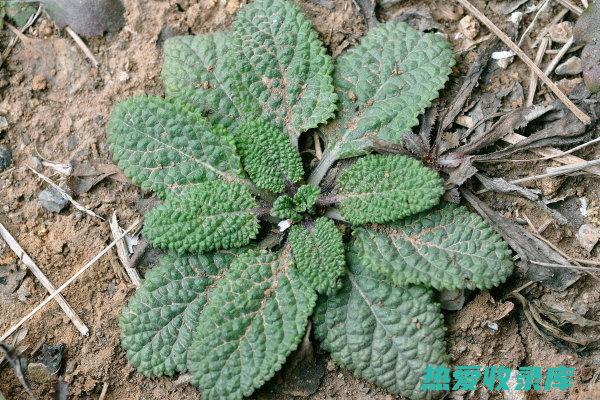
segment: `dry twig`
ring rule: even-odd
[[[574,38],[572,36],[563,46],[555,56],[549,64],[544,71],[544,73],[548,76],[550,76],[558,64],[569,50],[572,46],[574,42]]]
[[[122,239],[139,225],[140,221],[138,219],[114,241],[107,246],[77,272],[73,275],[57,289],[36,306],[32,311],[11,327],[0,337],[0,341],[3,341],[13,333],[21,326],[30,319],[45,306],[63,291],[80,276],[85,272],[117,244],[118,241]]]
[[[86,56],[92,63],[94,67],[98,67],[99,63],[89,48],[83,41],[79,35],[75,32],[68,26],[65,29],[66,31],[80,48]]]
[[[581,158],[567,154],[563,154],[562,150],[550,147],[546,147],[542,148],[534,148],[529,150],[543,157],[548,157],[552,156],[555,160],[565,165],[569,165],[585,163],[587,161]],[[504,141],[511,144],[515,144],[526,139],[526,137],[515,133],[512,133],[501,138]],[[584,168],[584,171],[595,175],[600,176],[600,168],[596,166],[592,165]]]
[[[535,24],[543,11],[547,8],[550,2],[550,0],[545,0],[545,2],[540,5],[538,9],[531,22],[525,30],[522,35],[518,43],[519,48],[523,43],[529,34],[533,29],[535,25]]]
[[[562,5],[567,9],[572,12],[578,15],[578,16],[582,14],[583,10],[569,0],[555,0]]]
[[[131,267],[129,253],[125,242],[125,238],[119,240],[116,246],[117,252],[119,259],[131,281],[136,287],[140,287],[141,283],[141,279],[136,269]],[[123,231],[119,225],[115,211],[110,219],[109,224],[112,234],[114,240],[121,235]]]
[[[49,280],[6,228],[0,222],[0,235],[25,266],[29,269],[47,291],[51,295],[56,289]],[[56,299],[57,302],[67,316],[72,322],[80,333],[85,336],[89,333],[89,329],[66,301],[63,296],[58,295]]]
[[[568,108],[586,125],[591,124],[591,118],[574,104],[558,87],[515,43],[487,17],[467,0],[457,0],[462,6],[470,12],[485,25],[501,40],[524,62],[531,68],[541,81],[545,83],[552,91],[565,105]]]
[[[108,391],[109,385],[109,383],[108,382],[104,382],[100,395],[98,400],[104,400]]]
[[[538,84],[538,80],[533,70],[530,70],[528,95],[526,103],[526,107],[530,107],[534,104],[534,99]],[[536,55],[535,62],[537,66],[541,65],[542,61],[550,40],[548,37],[545,37],[542,42],[540,46]]]

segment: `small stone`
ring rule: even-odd
[[[35,170],[39,172],[43,169],[43,165],[42,162],[39,157],[35,156],[31,156],[29,162],[31,167]]]
[[[556,82],[557,85],[561,91],[567,95],[571,94],[575,89],[577,86],[583,82],[583,78],[577,77],[579,78],[568,79],[564,78]]]
[[[123,83],[127,82],[130,78],[129,74],[125,71],[119,71],[117,74],[117,80],[122,83]]]
[[[550,38],[554,42],[562,44],[566,43],[572,38],[573,34],[573,23],[569,21],[565,21],[552,26],[549,31]]]
[[[579,229],[577,233],[577,239],[581,247],[585,249],[588,253],[591,252],[600,239],[600,229],[590,224],[583,224]]]
[[[459,31],[467,38],[473,40],[476,38],[479,33],[479,22],[474,18],[470,15],[466,15],[466,16],[462,18],[459,22]]]
[[[47,82],[45,77],[41,75],[35,75],[33,78],[31,88],[35,91],[41,91],[46,89],[47,87]]]
[[[78,144],[78,140],[76,136],[74,135],[69,135],[67,138],[66,143],[68,152],[69,151],[74,151]]]
[[[43,363],[30,363],[27,368],[27,373],[29,380],[38,385],[52,384],[56,380],[57,376],[52,374],[46,367]]]
[[[56,375],[60,370],[62,365],[65,348],[65,344],[59,344],[55,345],[44,343],[38,357],[38,361],[42,363],[47,369],[51,374]]]
[[[573,56],[563,63],[557,66],[555,72],[558,75],[577,75],[582,73],[582,61],[579,57]]]
[[[4,116],[0,116],[0,132],[2,132],[7,129],[9,125],[7,120]]]
[[[112,296],[116,293],[117,289],[115,281],[114,280],[109,282],[107,287],[106,291],[108,295]]]
[[[0,146],[0,172],[1,172],[7,169],[10,165],[12,161],[12,154],[10,150],[3,146]]]
[[[39,194],[38,198],[43,208],[51,212],[58,213],[68,206],[69,201],[63,197],[59,191],[53,187],[46,189]]]
[[[336,370],[337,368],[337,366],[330,360],[328,360],[326,364],[326,367],[327,371],[331,372]]]

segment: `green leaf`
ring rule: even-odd
[[[313,225],[308,227],[296,225],[291,228],[289,239],[296,268],[298,269],[304,280],[308,282],[317,292],[330,294],[335,292],[339,287],[338,278],[345,273],[345,260],[343,239],[340,232],[333,221],[327,218],[318,218]]]
[[[297,150],[292,146],[284,132],[274,125],[266,121],[259,119],[255,120],[249,120],[241,124],[235,132],[236,143],[245,169],[255,184],[259,187],[277,193],[283,192],[287,184],[295,183],[302,179],[303,175],[302,161]]]
[[[271,211],[271,215],[282,220],[291,220],[295,222],[298,222],[302,220],[302,215],[295,210],[295,205],[294,201],[290,196],[286,195],[281,195],[274,201],[273,206]]]
[[[298,222],[302,220],[302,213],[306,212],[311,213],[314,211],[314,205],[318,199],[320,194],[320,188],[312,185],[302,185],[297,191],[293,198],[287,195],[283,195],[277,198],[273,204],[271,215],[281,219],[289,219],[295,222]]]
[[[235,126],[239,117],[246,115],[260,115],[261,111],[259,104],[252,99],[246,89],[241,83],[241,77],[238,71],[239,63],[236,59],[232,45],[231,34],[216,32],[209,35],[191,36],[179,36],[168,39],[164,45],[164,63],[162,73],[162,78],[165,83],[165,90],[168,98],[182,99],[192,105],[212,122],[227,127]]]
[[[312,185],[302,185],[297,191],[293,198],[295,210],[298,212],[306,212],[311,210],[318,199],[321,193],[320,188],[316,186]]]
[[[336,97],[333,86],[333,63],[308,20],[293,3],[285,0],[257,0],[238,11],[233,32],[226,34],[220,33],[203,36],[171,38],[165,44],[165,62],[163,73],[167,96],[181,98],[195,106],[212,120],[227,126],[235,126],[238,119],[262,117],[284,127],[295,146],[301,133],[326,121],[334,116]]]
[[[369,151],[377,139],[401,145],[405,133],[418,124],[418,117],[438,94],[439,90],[444,86],[455,62],[452,50],[449,45],[442,37],[435,34],[418,32],[404,23],[396,23],[388,22],[371,29],[358,46],[354,47],[337,59],[334,81],[340,102],[340,113],[338,119],[324,129],[327,157],[341,159],[360,155]]]
[[[172,375],[177,372],[184,372],[187,368],[187,354],[192,341],[193,330],[197,324],[199,315],[207,300],[206,290],[229,265],[236,255],[232,252],[221,252],[212,254],[183,256],[171,253],[164,256],[156,267],[150,270],[146,275],[142,285],[130,300],[128,304],[121,312],[119,323],[122,334],[122,346],[127,352],[127,357],[139,372],[147,376]]]
[[[410,157],[395,155],[369,155],[359,159],[356,163],[341,174],[339,182],[340,186],[336,199],[341,205],[340,210],[343,216],[353,224],[378,223],[384,223],[394,221],[428,209],[436,205],[439,201],[444,192],[442,181],[436,172],[426,167],[420,162]]]
[[[223,137],[222,130],[211,126],[203,117],[182,103],[175,101],[168,101],[152,96],[139,96],[130,98],[118,104],[112,114],[108,127],[108,140],[113,154],[113,158],[123,172],[136,184],[147,190],[155,191],[163,199],[169,191],[180,191],[203,182],[219,178],[227,181],[246,182],[239,177],[241,173],[241,164],[234,147],[227,138]]]
[[[240,10],[234,24],[235,34],[238,38],[236,50],[241,62],[252,68],[242,68],[244,81],[249,90],[262,106],[264,118],[273,120],[286,128],[294,146],[302,132],[315,127],[333,117],[336,110],[336,97],[332,80],[333,63],[307,18],[292,1],[280,0],[257,0]]]
[[[427,393],[420,390],[424,370],[429,363],[437,365],[446,363],[444,333],[444,321],[439,305],[434,302],[433,292],[417,286],[407,287],[397,287],[362,266],[353,254],[348,255],[349,272],[337,294],[320,300],[314,315],[315,336],[321,341],[321,346],[331,354],[331,358],[338,364],[353,371],[355,375],[384,387],[390,391],[413,399],[424,398]]]
[[[434,210],[411,217],[388,226],[355,230],[354,246],[359,260],[365,267],[377,272],[399,285],[422,284],[439,289],[489,289],[503,283],[512,272],[513,266],[510,249],[500,236],[480,217],[466,208],[452,205],[445,205]]]
[[[30,17],[36,13],[38,9],[37,5],[29,3],[22,3],[18,1],[8,1],[0,0],[0,28],[2,27],[3,23],[2,19],[5,18],[11,21],[18,27],[22,27],[26,24]],[[2,10],[2,4],[4,4],[4,10]]]
[[[185,192],[180,196],[169,196],[164,204],[153,209],[145,215],[144,236],[157,248],[174,250],[178,252],[202,252],[239,247],[248,244],[250,240],[255,238],[259,228],[257,216],[257,205],[253,197],[245,187],[239,184],[211,181],[194,187]]]
[[[192,382],[201,389],[203,400],[234,400],[248,396],[276,373],[284,363],[287,356],[296,349],[305,332],[308,318],[311,314],[316,301],[316,294],[304,281],[293,266],[289,248],[285,248],[278,254],[267,252],[251,251],[240,256],[232,263],[227,273],[211,292],[209,301],[200,317],[189,356],[188,366],[193,377]]]

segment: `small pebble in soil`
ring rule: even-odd
[[[12,154],[10,150],[3,146],[0,146],[0,172],[2,172],[7,169],[10,165],[12,161]]]
[[[582,60],[578,57],[575,56],[570,58],[562,64],[558,65],[555,71],[556,75],[577,75],[582,73]]]
[[[0,116],[0,132],[2,132],[7,129],[9,125],[8,126],[8,122],[5,116]]]
[[[479,24],[477,20],[468,14],[467,16],[463,17],[459,22],[459,29],[463,36],[467,38],[472,40],[476,38],[479,33]]]
[[[39,157],[35,156],[31,156],[29,160],[29,165],[35,170],[39,172],[43,169],[43,165],[42,162]]]
[[[58,213],[68,206],[69,201],[63,197],[58,190],[53,187],[46,189],[39,194],[38,198],[43,208],[54,213]]]
[[[570,40],[573,35],[573,23],[569,21],[566,21],[559,23],[552,26],[549,31],[549,35],[553,42],[562,44],[566,43]]]
[[[47,82],[45,77],[41,75],[35,75],[33,78],[32,82],[31,87],[34,91],[41,91],[46,89],[47,87]]]
[[[53,375],[58,373],[62,365],[63,357],[65,348],[65,344],[60,344],[54,345],[45,343],[42,347],[40,354],[38,357],[38,361],[42,363],[48,370]]]
[[[580,246],[586,250],[589,254],[591,252],[600,239],[600,229],[590,224],[583,224],[579,229],[576,236]]]

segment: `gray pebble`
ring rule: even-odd
[[[39,172],[43,169],[43,165],[40,159],[41,158],[39,158],[35,156],[31,156],[29,162],[30,160],[30,166],[35,170]]]
[[[570,58],[566,61],[556,67],[555,73],[558,75],[577,75],[582,73],[582,60],[578,57],[575,56]]]
[[[12,154],[10,150],[3,146],[0,146],[0,172],[1,172],[7,169],[10,165],[12,161]]]
[[[58,213],[68,206],[69,202],[68,200],[61,196],[60,192],[53,187],[49,187],[51,188],[46,189],[39,194],[38,198],[43,208],[49,211],[53,212]]]

